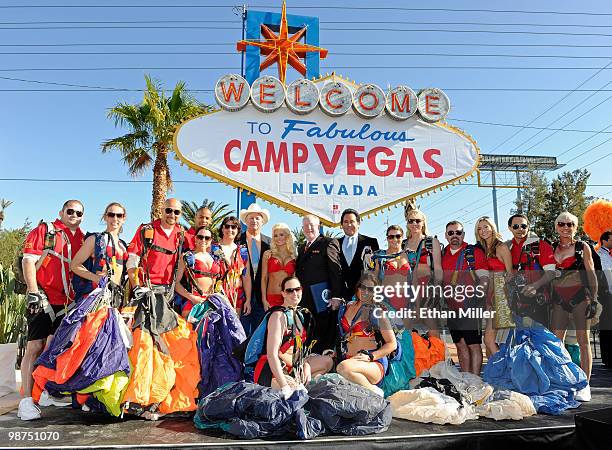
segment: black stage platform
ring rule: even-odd
[[[537,415],[520,421],[497,421],[482,418],[459,425],[444,425],[424,424],[394,419],[388,431],[382,434],[360,437],[328,436],[309,441],[283,440],[237,440],[222,433],[197,431],[189,419],[168,418],[153,422],[135,419],[123,421],[67,408],[47,408],[43,410],[44,419],[24,423],[16,417],[16,410],[0,417],[0,447],[21,448],[45,447],[50,448],[262,448],[270,447],[283,448],[319,448],[328,447],[357,449],[362,448],[379,448],[426,449],[441,448],[466,449],[513,448],[519,450],[552,448],[556,450],[586,448],[586,444],[576,431],[575,415],[585,413],[612,406],[612,370],[605,369],[601,364],[595,364],[591,381],[593,400],[560,416]],[[28,440],[9,440],[9,432],[31,432]],[[56,431],[60,440],[35,440],[37,431],[39,439]],[[612,430],[612,426],[604,426],[599,437]],[[611,439],[605,447],[610,448]]]

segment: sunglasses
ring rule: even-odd
[[[165,212],[166,214],[170,214],[175,213],[173,214],[177,216],[181,215],[181,210],[177,209],[169,208],[165,208]]]
[[[387,235],[387,239],[401,239],[402,237],[402,235],[400,234],[393,234],[391,235]]]
[[[512,229],[517,230],[520,228],[524,230],[528,228],[528,225],[526,224],[513,224],[512,227]]]
[[[407,219],[407,222],[410,224],[417,223],[415,224],[420,224],[422,221],[422,219]]]
[[[455,236],[453,235],[459,236],[463,235],[464,231],[462,230],[456,230],[458,231],[453,230],[449,230],[448,232],[447,230],[447,235],[450,236]]]
[[[360,290],[366,293],[373,293],[375,288],[373,287],[375,286],[360,286],[359,289]]]
[[[105,215],[108,216],[106,217],[113,218],[117,217],[116,218],[120,219],[124,218],[125,214],[123,213],[119,213],[109,212]]]
[[[212,236],[196,235],[196,237],[198,240],[202,240],[209,241],[212,239]]]
[[[75,215],[78,217],[82,217],[83,215],[83,211],[77,210],[70,208],[66,210],[66,214],[70,216]]]
[[[226,229],[237,229],[238,227],[237,225],[233,224],[225,224],[223,227]]]
[[[572,222],[557,222],[557,226],[560,227],[566,227],[571,228],[575,226],[576,225]]]
[[[284,292],[288,294],[295,293],[293,292],[298,292],[302,291],[303,288],[300,286],[298,287],[292,288],[288,288],[284,289]]]

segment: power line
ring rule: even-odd
[[[612,16],[612,13],[573,11],[514,10],[484,9],[438,8],[410,7],[355,6],[309,5],[291,5],[292,9],[343,10],[392,11],[428,11],[451,12],[466,12],[509,13],[532,14],[559,15],[598,16]],[[29,5],[1,5],[0,9],[37,9],[41,8],[52,9],[60,8],[81,9],[109,8],[120,9],[130,9],[155,8],[164,9],[191,8],[202,9],[209,8],[214,9],[221,8],[223,9],[232,7],[225,4],[154,4],[130,4],[110,5],[106,4],[86,5],[57,4],[53,5],[45,4],[31,4]],[[277,10],[279,5],[249,5],[253,8],[268,8]]]
[[[447,120],[452,121],[486,125],[507,127],[518,128],[522,128],[539,130],[560,131],[568,132],[587,133],[602,133],[607,134],[612,132],[605,132],[594,130],[584,130],[576,129],[558,128],[542,127],[528,126],[524,126],[516,124],[508,124],[502,123],[481,121],[462,119],[458,119],[450,117]]]
[[[41,178],[0,178],[0,181],[23,182],[59,182],[63,183],[70,182],[113,183],[152,183],[154,180],[133,180],[111,179],[63,179]],[[172,183],[201,184],[218,184],[218,181],[203,181],[181,180],[173,180]]]
[[[482,22],[459,21],[455,22],[451,21],[392,21],[388,20],[382,21],[376,21],[370,20],[366,21],[348,20],[321,20],[319,24],[366,24],[403,25],[459,25],[464,26],[468,25],[487,26],[521,26],[544,27],[579,28],[611,28],[612,25],[588,24],[572,24],[564,23],[560,24],[538,23]],[[74,21],[42,21],[0,22],[0,25],[41,25],[45,24],[49,25],[66,24],[137,24],[192,23],[206,23],[204,24],[229,23],[236,24],[240,23],[240,19],[226,20],[187,20],[166,19],[162,20],[123,20],[117,21],[113,20],[95,21],[82,20]]]
[[[239,69],[235,67],[179,67],[175,66],[171,67],[165,66],[163,67],[80,67],[76,68],[56,67],[12,68],[6,68],[0,69],[0,72],[17,72],[40,71],[100,71],[119,70],[123,71],[134,70],[142,71],[151,70],[217,70],[238,71]],[[538,67],[516,66],[442,66],[410,65],[412,66],[380,66],[377,68],[394,69],[425,69],[436,70],[440,69],[457,70],[461,69],[472,70],[591,70],[600,69],[597,67],[572,67],[554,66]],[[335,69],[365,69],[372,67],[360,66],[335,66]],[[611,68],[607,68],[604,70],[610,70]]]
[[[536,58],[559,59],[611,59],[612,55],[607,56],[563,55],[538,55],[504,54],[468,54],[446,53],[417,52],[393,53],[371,52],[336,52],[334,56],[412,56],[441,57],[463,57],[472,58],[483,57],[488,58],[492,57],[497,58]],[[37,52],[0,52],[3,55],[17,55],[21,56],[28,55],[239,55],[239,52],[183,51],[154,51],[150,52],[140,51],[103,51],[95,52],[91,51],[85,52],[47,52],[39,51]],[[406,68],[406,66],[401,66],[400,68]],[[326,68],[331,69],[331,67]]]
[[[445,91],[468,92],[553,92],[612,92],[612,89],[600,90],[591,89],[577,90],[562,89],[540,88],[446,88],[442,87],[441,89]],[[137,92],[142,92],[144,89],[114,88],[96,88],[88,89],[82,88],[84,89],[0,89],[1,92],[105,92],[114,91]],[[213,89],[186,89],[191,92],[213,92]],[[168,89],[164,91],[172,91],[172,89]]]
[[[495,30],[464,30],[430,29],[380,28],[371,27],[369,28],[355,28],[319,27],[323,31],[332,31],[336,32],[349,31],[354,31],[365,32],[372,31],[388,33],[391,32],[414,33],[470,33],[493,34],[500,34],[504,35],[509,34],[524,35],[578,36],[612,37],[612,34],[600,33],[583,33],[535,31]],[[0,30],[14,30],[18,31],[35,30],[69,30],[92,29],[184,29],[207,30],[239,30],[239,27],[216,26],[205,26],[195,25],[191,26],[181,25],[172,26],[166,25],[133,25],[129,26],[103,25],[96,26],[88,25],[86,26],[56,26],[0,27]]]
[[[340,43],[335,43],[331,42],[325,44],[330,47],[341,46],[382,46],[386,47],[391,46],[462,46],[485,47],[517,47],[526,48],[530,47],[573,48],[612,48],[612,45],[598,44],[528,44],[500,44],[478,43],[460,43],[454,42],[432,43],[389,42],[385,43],[362,42]],[[0,43],[0,47],[61,47],[84,46],[230,46],[235,47],[235,42],[220,43],[216,42],[206,42],[200,43],[188,42],[166,43],[121,43],[68,43],[16,44],[12,44]]]

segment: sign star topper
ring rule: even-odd
[[[280,24],[280,29],[278,35],[265,24],[261,23],[261,33],[266,41],[260,41],[242,40],[237,43],[237,51],[244,52],[250,46],[259,47],[261,55],[267,57],[260,63],[260,71],[265,69],[276,63],[278,67],[279,78],[282,83],[285,84],[288,63],[303,76],[306,76],[307,68],[302,60],[308,52],[318,52],[321,59],[323,59],[329,54],[327,50],[317,46],[299,42],[304,36],[308,28],[307,26],[303,27],[297,32],[289,37],[289,28],[286,11],[286,2],[283,0]]]

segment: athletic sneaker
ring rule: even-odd
[[[73,403],[70,397],[57,397],[51,396],[45,389],[41,394],[38,404],[43,407],[51,406],[62,407],[69,406]]]
[[[17,417],[25,421],[33,420],[41,418],[41,412],[40,408],[36,405],[31,397],[26,397],[21,400],[18,408]]]
[[[587,402],[591,401],[591,396],[590,385],[587,384],[587,386],[577,392],[575,398],[578,401],[583,402]]]

